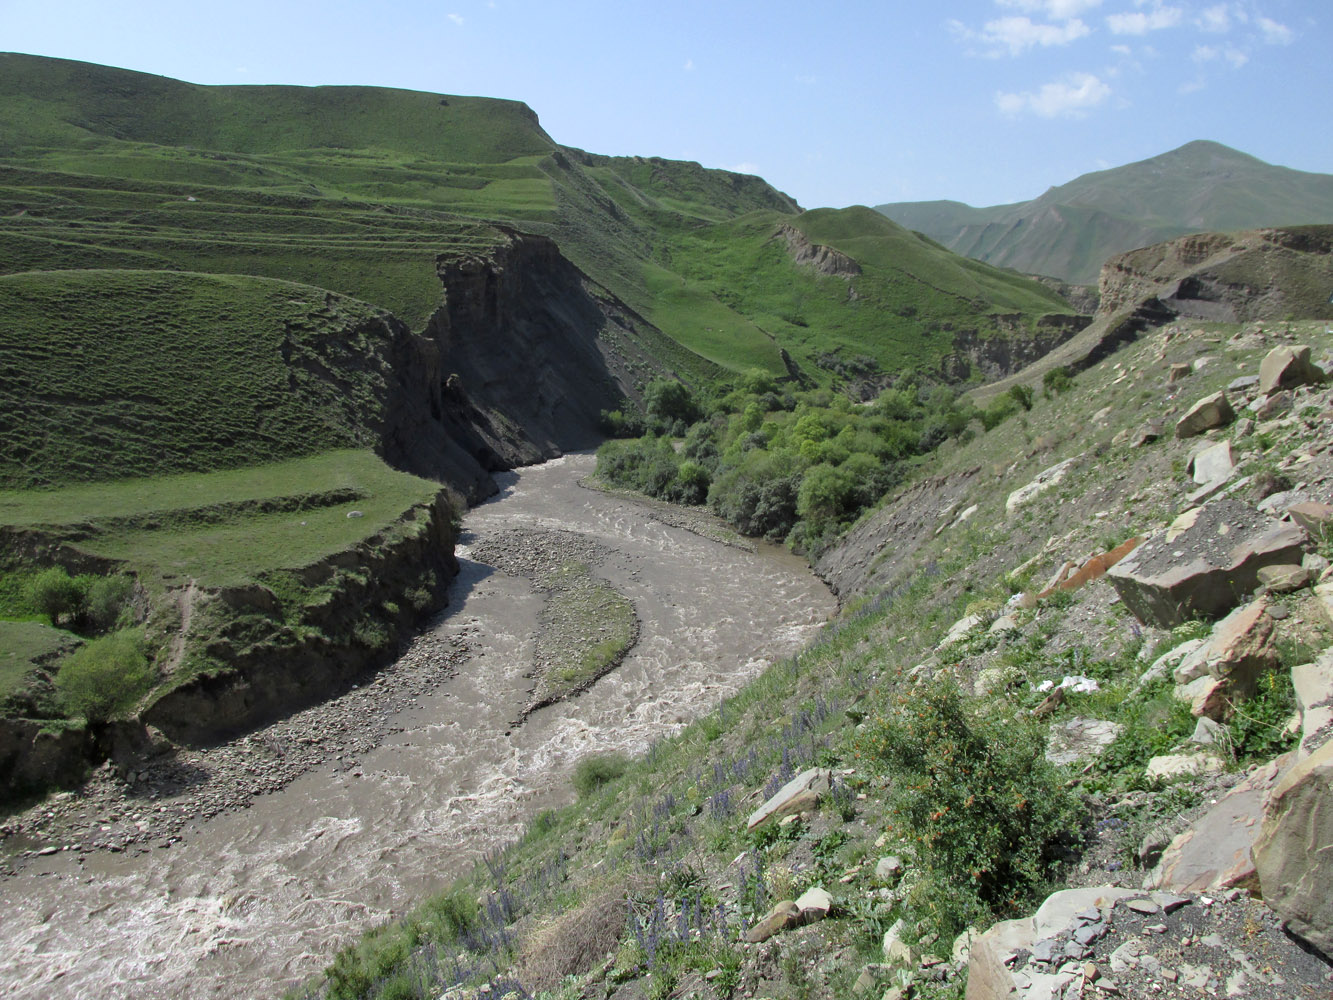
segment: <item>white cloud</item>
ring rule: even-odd
[[[981,40],[989,44],[1002,46],[1015,56],[1034,46],[1044,47],[1067,44],[1088,34],[1090,30],[1086,24],[1077,18],[1060,25],[1036,23],[1026,16],[1010,16],[988,22],[979,36]]]
[[[1119,44],[1110,46],[1110,50],[1114,53],[1126,57],[1130,56],[1132,52],[1131,48],[1127,45]]]
[[[461,26],[464,24],[464,18],[460,15],[456,13],[449,13],[446,17],[456,25]]]
[[[687,58],[687,59],[683,66],[683,70],[687,72],[692,72],[695,68],[692,58]]]
[[[997,107],[1003,114],[1016,115],[1028,111],[1041,117],[1082,117],[1091,109],[1104,102],[1112,93],[1111,88],[1095,75],[1087,73],[1072,73],[1063,80],[1045,84],[1037,92],[997,93],[995,99]]]
[[[1108,27],[1114,35],[1143,35],[1151,31],[1164,29],[1176,26],[1182,21],[1183,9],[1176,7],[1155,6],[1151,11],[1145,12],[1141,11],[1109,15],[1106,19]]]
[[[1000,6],[1032,13],[1039,12],[1055,20],[1068,20],[1099,6],[1103,0],[996,0]]]
[[[721,169],[734,173],[752,175],[757,175],[761,172],[758,164],[747,161],[736,164],[730,165],[724,165]]]
[[[1203,31],[1214,33],[1224,33],[1230,30],[1231,24],[1231,15],[1228,4],[1224,3],[1207,8],[1200,12],[1195,22]]]
[[[1202,45],[1196,47],[1191,58],[1198,63],[1202,63],[1220,60],[1226,62],[1234,68],[1239,69],[1249,61],[1249,55],[1231,46],[1210,46]]]
[[[1290,44],[1294,36],[1292,30],[1287,26],[1266,17],[1259,17],[1257,22],[1262,33],[1265,41],[1271,44]]]

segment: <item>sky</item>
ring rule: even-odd
[[[599,153],[659,156],[760,175],[808,208],[948,198],[980,206],[1027,200],[1085,173],[1152,157],[1196,139],[1212,139],[1280,166],[1333,174],[1333,2],[1326,0],[888,0],[729,2],[609,0],[276,0],[217,3],[0,0],[0,49],[101,63],[204,84],[356,84],[515,99],[528,103],[556,142]]]

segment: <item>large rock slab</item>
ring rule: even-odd
[[[1232,497],[1222,497],[1183,515],[1168,531],[1154,535],[1108,571],[1107,578],[1126,606],[1141,622],[1169,629],[1196,617],[1217,617],[1229,611],[1257,586],[1260,567],[1300,561],[1307,535],[1298,525],[1275,521]]]
[[[1259,380],[1259,390],[1262,395],[1281,389],[1293,388],[1301,385],[1322,383],[1326,378],[1324,372],[1311,361],[1311,348],[1307,344],[1275,347],[1261,362]]]
[[[817,805],[818,797],[830,789],[831,772],[822,768],[813,768],[801,773],[790,781],[751,814],[747,822],[747,829],[752,830],[771,820],[812,808]]]
[[[1145,888],[1184,892],[1201,892],[1236,887],[1255,888],[1258,884],[1250,852],[1260,833],[1266,799],[1278,782],[1283,766],[1288,761],[1284,758],[1259,768],[1231,789],[1218,802],[1171,842],[1158,865],[1144,881]]]
[[[1301,718],[1301,737],[1298,743],[1296,753],[1298,759],[1302,759],[1333,738],[1333,649],[1328,649],[1315,662],[1292,667],[1291,676]]]
[[[1328,742],[1291,768],[1273,791],[1253,855],[1265,901],[1283,919],[1286,928],[1328,956],[1333,957],[1333,847],[1333,742]]]

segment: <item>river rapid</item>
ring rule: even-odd
[[[486,851],[515,839],[535,812],[570,800],[569,772],[584,754],[614,750],[637,753],[716,705],[770,663],[803,647],[834,609],[834,599],[801,560],[771,545],[748,551],[665,522],[647,504],[582,488],[578,481],[593,470],[592,456],[574,455],[503,476],[501,495],[467,514],[458,551],[461,573],[450,589],[449,606],[432,626],[441,647],[461,643],[467,651],[455,673],[387,721],[386,738],[354,764],[331,760],[245,808],[193,824],[174,847],[140,853],[39,856],[0,886],[0,995],[19,998],[220,998],[273,996],[323,969],[337,949],[468,869]],[[631,600],[640,621],[640,641],[623,663],[580,696],[539,710],[515,725],[529,697],[532,656],[544,597],[528,582],[469,559],[470,548],[519,529],[586,535],[609,554],[591,569]]]

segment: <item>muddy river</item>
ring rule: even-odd
[[[640,503],[579,487],[594,461],[578,454],[505,476],[500,497],[469,512],[449,608],[433,626],[444,638],[463,637],[469,653],[453,675],[391,720],[396,731],[350,769],[330,762],[240,810],[194,825],[171,850],[35,858],[19,875],[0,883],[0,995],[25,998],[196,998],[273,996],[323,968],[337,949],[465,870],[485,851],[515,838],[536,811],[570,800],[569,772],[583,754],[611,750],[640,751],[715,705],[767,665],[804,645],[834,608],[832,596],[800,560],[773,546],[747,551],[664,522]],[[512,724],[525,706],[542,597],[527,580],[503,574],[468,557],[471,546],[518,529],[586,534],[610,553],[592,570],[631,600],[641,623],[640,641],[623,664],[577,698],[539,710],[518,727]]]

